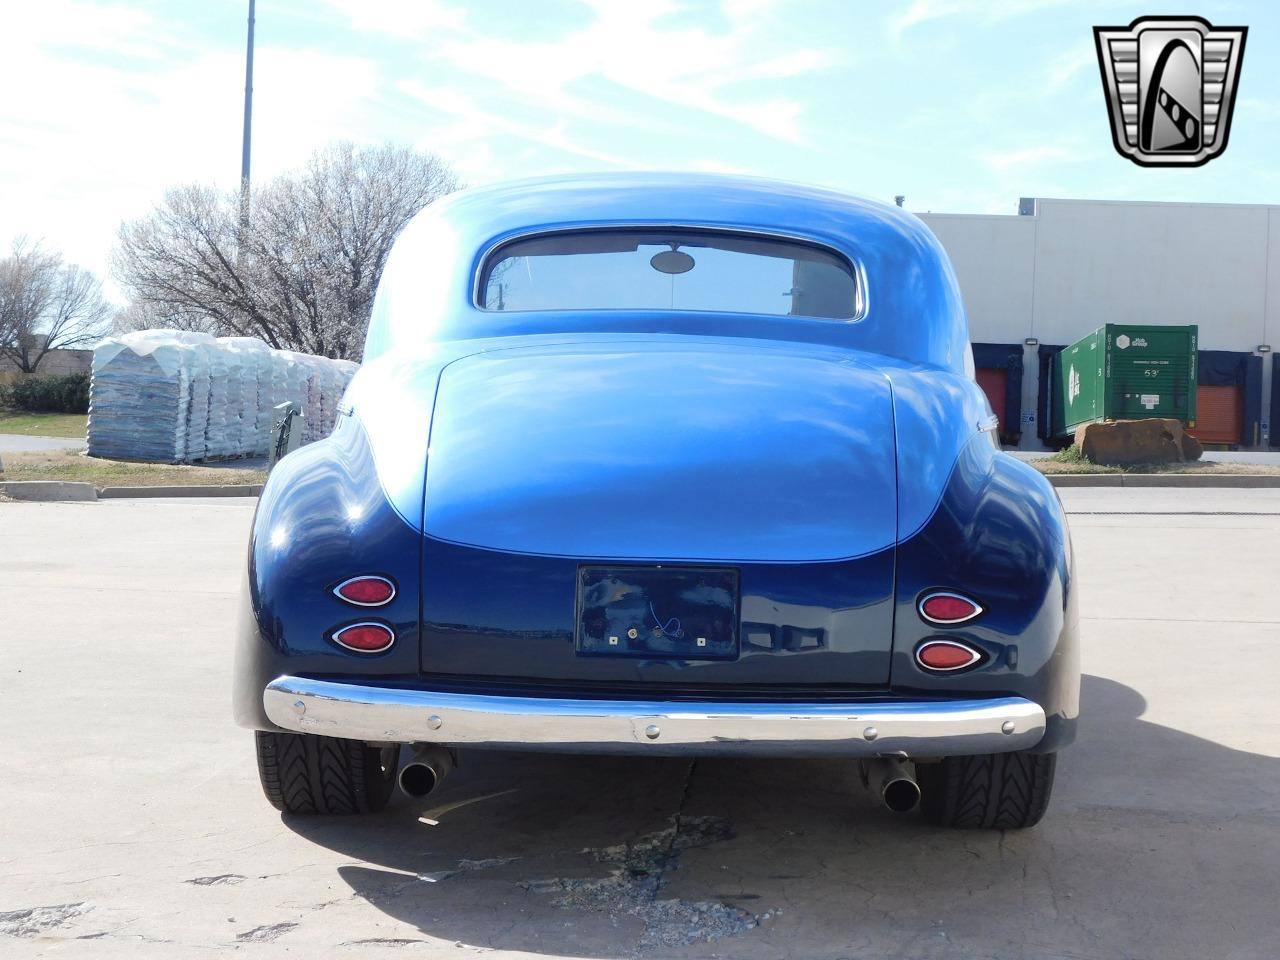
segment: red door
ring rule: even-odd
[[[1242,442],[1243,414],[1243,402],[1242,391],[1240,385],[1220,386],[1197,385],[1197,411],[1196,426],[1186,431],[1203,443],[1222,444],[1238,444]]]
[[[977,368],[976,373],[976,380],[986,395],[990,404],[1000,423],[1000,433],[1004,432],[1006,421],[1006,395],[1008,375],[1008,370],[1001,368]]]

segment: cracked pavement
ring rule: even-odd
[[[0,611],[7,636],[0,668],[0,957],[139,958],[326,956],[570,958],[912,958],[916,960],[1186,960],[1274,958],[1280,854],[1280,712],[1274,707],[1280,652],[1274,578],[1280,567],[1280,491],[1063,489],[1072,520],[1082,592],[1085,676],[1081,740],[1061,757],[1055,798],[1041,827],[1021,833],[951,833],[882,810],[861,790],[855,764],[835,761],[567,757],[469,752],[441,790],[416,802],[400,797],[384,815],[365,819],[281,819],[258,791],[251,736],[229,722],[230,625],[252,505],[250,501],[107,501],[83,504],[0,503]]]

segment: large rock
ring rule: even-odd
[[[1175,419],[1142,419],[1144,420],[1112,421],[1086,424],[1076,429],[1075,442],[1083,457],[1096,464],[1122,466],[1145,464],[1166,464],[1198,459],[1203,450],[1197,440],[1184,434],[1181,422]]]
[[[1196,438],[1184,432],[1181,435],[1181,446],[1184,460],[1191,461],[1200,459],[1203,452],[1203,447],[1200,441]]]

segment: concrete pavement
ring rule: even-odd
[[[33,436],[0,433],[0,454],[8,453],[53,451],[66,449],[83,450],[87,444],[85,438],[68,438]]]
[[[260,797],[250,735],[228,721],[230,623],[253,500],[109,501],[81,504],[0,504],[0,614],[6,635],[0,672],[0,956],[95,958],[276,957],[645,957],[1179,960],[1272,958],[1278,929],[1274,897],[1280,852],[1280,713],[1274,707],[1280,648],[1274,582],[1280,563],[1280,490],[1061,490],[1072,516],[1084,618],[1084,718],[1080,742],[1063,754],[1054,801],[1042,826],[1019,833],[945,833],[883,811],[860,790],[852,763],[630,760],[471,753],[440,792],[369,819],[283,819]]]

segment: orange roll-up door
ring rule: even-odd
[[[1186,431],[1203,443],[1226,444],[1237,444],[1242,442],[1243,406],[1242,388],[1238,385],[1212,386],[1202,384],[1197,386],[1197,402],[1196,426]]]

